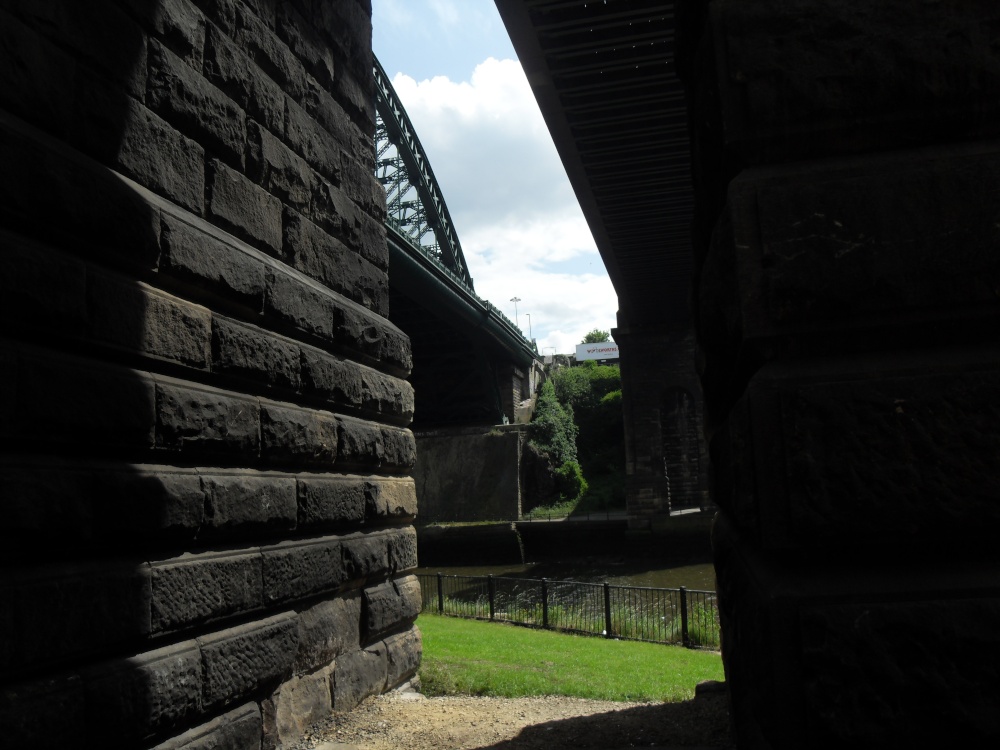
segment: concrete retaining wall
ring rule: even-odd
[[[409,341],[386,319],[388,290],[383,193],[372,176],[374,119],[368,3],[361,0],[320,3],[261,0],[9,1],[0,2],[0,522],[0,724],[9,747],[279,747],[297,738],[305,724],[407,680],[420,662],[419,591],[409,571],[415,564],[412,411]]]

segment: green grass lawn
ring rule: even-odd
[[[509,697],[560,695],[615,701],[683,701],[693,697],[695,685],[702,680],[724,680],[721,658],[718,653],[690,650],[679,647],[570,635],[515,626],[422,614],[417,623],[423,635],[423,662],[420,672],[424,692],[430,695],[464,694]]]

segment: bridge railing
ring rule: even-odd
[[[683,645],[691,648],[720,649],[720,628],[716,593],[711,591],[624,586],[608,584],[507,577],[438,574],[418,574],[421,583],[423,611],[453,616],[510,623],[616,639]]]

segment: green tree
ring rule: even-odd
[[[554,467],[558,467],[568,462],[576,461],[577,455],[576,441],[578,430],[573,418],[573,410],[571,406],[564,406],[558,401],[552,381],[546,381],[542,386],[538,395],[534,417],[530,427],[530,439],[540,452],[548,454]]]
[[[597,329],[596,328],[587,333],[581,342],[583,344],[610,342],[610,332],[608,331]]]

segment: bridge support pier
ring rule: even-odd
[[[688,17],[686,67],[693,111],[698,217],[697,313],[714,475],[714,499],[723,508],[713,534],[723,622],[723,650],[740,748],[857,748],[988,744],[1000,737],[1000,557],[996,543],[1000,512],[1000,351],[996,344],[1000,274],[1000,146],[998,49],[978,43],[980,31],[1000,26],[1000,10],[987,3],[864,3],[839,0],[808,0],[796,4],[712,2]]]

